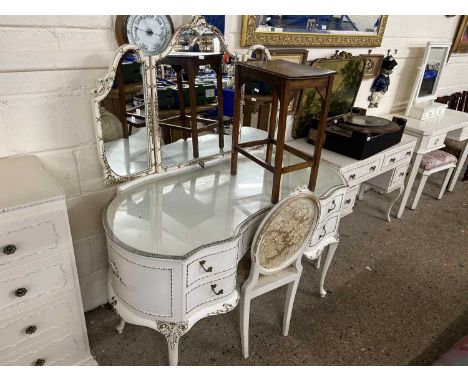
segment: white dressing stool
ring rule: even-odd
[[[450,179],[455,167],[456,167],[457,159],[454,155],[440,150],[435,150],[424,155],[421,162],[419,170],[422,175],[411,209],[414,210],[416,207],[428,177],[433,174],[441,171],[448,170],[448,171],[437,199],[441,199]]]

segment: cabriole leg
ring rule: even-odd
[[[324,298],[327,292],[324,288],[324,281],[330,264],[333,258],[338,245],[338,242],[329,245],[326,257],[323,266],[320,281],[320,296]]]
[[[115,328],[118,333],[118,334],[122,334],[124,328],[126,323],[122,318],[118,324],[117,324],[116,328]]]
[[[168,344],[169,366],[177,366],[178,362],[178,343],[181,336],[187,332],[188,328],[188,322],[156,322],[156,330],[165,336]]]
[[[404,189],[404,188],[403,184],[399,189],[399,193],[397,195],[393,200],[389,206],[388,210],[387,211],[387,221],[390,222],[391,220],[391,211],[393,207],[393,206],[403,193]]]

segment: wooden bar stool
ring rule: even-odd
[[[242,154],[273,173],[273,184],[271,200],[274,204],[278,202],[282,174],[306,168],[311,166],[311,173],[309,183],[309,190],[314,191],[317,177],[321,153],[325,135],[325,129],[327,120],[333,81],[335,71],[321,69],[282,60],[272,61],[254,61],[237,63],[236,70],[234,108],[231,162],[231,174],[236,176],[238,153]],[[286,121],[288,112],[288,106],[291,100],[300,93],[300,89],[316,88],[322,98],[322,102],[318,130],[317,139],[313,156],[305,154],[285,144]],[[268,138],[250,142],[239,143],[241,96],[241,89],[247,80],[263,81],[273,86],[272,102],[268,134]],[[262,145],[267,144],[266,159],[264,161],[249,153],[245,148]],[[303,162],[283,167],[283,149],[304,160]],[[277,137],[275,137],[276,118],[279,107],[279,115]],[[276,147],[274,165],[272,163],[273,144]]]
[[[448,184],[457,162],[457,158],[453,155],[447,152],[440,150],[435,150],[424,155],[421,162],[419,170],[422,175],[411,209],[414,210],[417,205],[424,187],[429,176],[440,171],[448,170],[448,171],[437,199],[441,199]]]
[[[193,157],[198,159],[199,155],[198,135],[200,132],[211,131],[216,127],[218,127],[219,145],[220,150],[224,149],[224,127],[222,75],[222,61],[223,55],[218,53],[186,53],[166,56],[163,61],[164,64],[171,65],[177,74],[177,82],[180,114],[160,120],[160,126],[164,129],[181,131],[184,137],[192,136]],[[195,78],[200,65],[209,65],[215,71],[217,79],[217,100],[218,116],[217,121],[212,119],[198,117],[197,112],[197,100],[195,84]],[[185,109],[182,69],[187,73],[189,86],[190,115],[188,119]],[[198,127],[198,123],[204,124],[202,127]]]

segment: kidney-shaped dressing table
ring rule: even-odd
[[[230,177],[230,161],[223,158],[202,168],[188,168],[151,179],[119,192],[103,213],[103,221],[108,241],[109,264],[108,291],[109,299],[122,320],[119,330],[123,330],[124,322],[150,327],[163,334],[167,338],[170,364],[177,365],[178,339],[199,320],[205,317],[229,312],[236,307],[238,300],[236,285],[237,263],[248,250],[255,231],[263,216],[272,207],[271,200],[272,174],[243,157],[239,162],[238,176]],[[324,247],[331,244],[322,272],[320,288],[324,294],[323,282],[338,241],[337,231],[342,204],[347,188],[340,174],[323,164],[319,170],[316,193],[321,202],[322,210],[319,223],[309,245],[308,258],[318,259]],[[284,175],[281,190],[282,197],[286,196],[299,185],[307,184],[310,175],[309,168]],[[285,162],[292,161],[291,157],[285,155]]]
[[[231,175],[230,153],[232,137],[226,135],[224,148],[219,147],[219,131],[209,129],[198,137],[198,157],[194,154],[195,137],[187,128],[180,140],[164,141],[159,116],[157,70],[167,55],[174,54],[183,33],[189,30],[197,36],[217,38],[222,51],[235,60],[237,56],[228,49],[220,32],[201,17],[194,17],[191,23],[179,27],[166,50],[158,55],[147,55],[135,45],[124,45],[119,48],[106,76],[97,82],[94,103],[96,135],[106,183],[125,182],[103,213],[103,223],[107,238],[109,261],[108,286],[108,299],[122,320],[116,329],[121,333],[126,322],[155,329],[167,338],[170,364],[177,365],[179,338],[199,320],[205,317],[230,312],[237,304],[239,295],[236,287],[238,262],[249,249],[255,232],[263,216],[272,208],[271,197],[274,174],[246,158],[240,158],[236,177]],[[319,263],[323,249],[328,246],[320,281],[320,294],[325,296],[324,279],[338,243],[338,226],[347,186],[343,176],[323,164],[318,171],[315,192],[322,206],[319,222],[305,252],[306,257]],[[111,90],[119,79],[116,75],[119,71],[125,71],[129,64],[136,68],[138,82],[143,90],[141,94],[123,94],[120,101],[130,118],[139,121],[137,130],[127,136],[121,135],[122,127],[108,98]],[[309,184],[311,169],[300,167],[301,158],[285,151],[282,165],[302,170],[282,174],[280,196],[284,198],[298,187]],[[266,132],[246,126],[240,129],[236,142],[260,142],[266,138]],[[249,154],[264,159],[267,150],[258,143],[249,148]]]

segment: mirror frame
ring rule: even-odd
[[[136,45],[129,44],[125,44],[118,49],[105,77],[98,79],[96,87],[93,93],[95,97],[93,101],[94,120],[98,151],[104,175],[104,182],[107,184],[124,182],[154,173],[156,169],[156,164],[154,154],[154,138],[153,109],[151,106],[153,103],[153,98],[151,74],[151,69],[148,58],[144,54]],[[148,133],[148,169],[134,174],[126,175],[117,174],[110,166],[107,160],[102,128],[101,121],[101,107],[100,102],[111,92],[118,66],[123,56],[130,51],[134,52],[137,57],[140,64],[144,66],[144,79],[143,84],[146,92],[145,97],[145,109]]]
[[[108,184],[125,182],[156,173],[162,173],[188,166],[198,164],[204,166],[204,162],[220,158],[225,155],[224,151],[210,156],[197,158],[171,166],[163,166],[161,155],[161,129],[159,123],[159,111],[157,93],[156,74],[157,64],[171,53],[178,42],[179,36],[183,33],[190,30],[195,32],[199,38],[206,32],[212,32],[220,41],[220,50],[234,59],[234,63],[238,61],[239,55],[228,47],[220,30],[207,22],[203,16],[194,16],[190,23],[184,24],[177,28],[167,48],[158,55],[147,56],[136,45],[126,44],[119,47],[113,61],[104,77],[99,79],[93,93],[95,97],[93,101],[94,122],[98,151],[104,175],[104,182]],[[107,161],[101,123],[100,102],[110,93],[116,75],[116,71],[121,59],[128,51],[134,51],[138,58],[138,62],[144,64],[145,76],[144,82],[145,92],[145,109],[147,121],[149,153],[149,169],[130,175],[120,175],[114,172]]]
[[[437,99],[437,94],[441,77],[446,66],[447,62],[450,52],[451,47],[451,43],[440,43],[428,42],[426,46],[424,55],[420,66],[419,67],[418,75],[414,84],[411,96],[406,109],[405,116],[409,116],[410,110],[414,105],[419,104],[433,100]],[[432,48],[446,48],[438,76],[434,85],[434,89],[433,94],[422,97],[419,97],[420,86],[421,87],[428,58]]]
[[[155,142],[154,142],[156,162],[157,163],[156,170],[157,173],[166,172],[175,169],[179,169],[183,167],[197,164],[204,165],[205,162],[219,158],[226,154],[222,152],[205,157],[195,158],[179,164],[171,166],[164,166],[162,162],[160,141],[161,133],[161,129],[159,123],[159,109],[157,96],[156,75],[156,68],[159,62],[161,61],[172,52],[174,48],[178,43],[179,37],[184,33],[188,31],[193,31],[199,37],[208,32],[212,33],[220,40],[220,52],[226,52],[236,62],[240,56],[228,46],[221,31],[216,27],[206,22],[205,17],[197,15],[193,17],[190,23],[179,26],[176,30],[167,48],[162,53],[150,57],[151,66],[154,76],[154,120]]]
[[[256,32],[259,15],[243,15],[242,20],[241,46],[244,47],[256,44],[260,44],[266,46],[312,47],[379,47],[382,41],[388,17],[387,15],[382,15],[382,19],[376,35],[342,34],[326,34],[312,33],[290,32]]]

